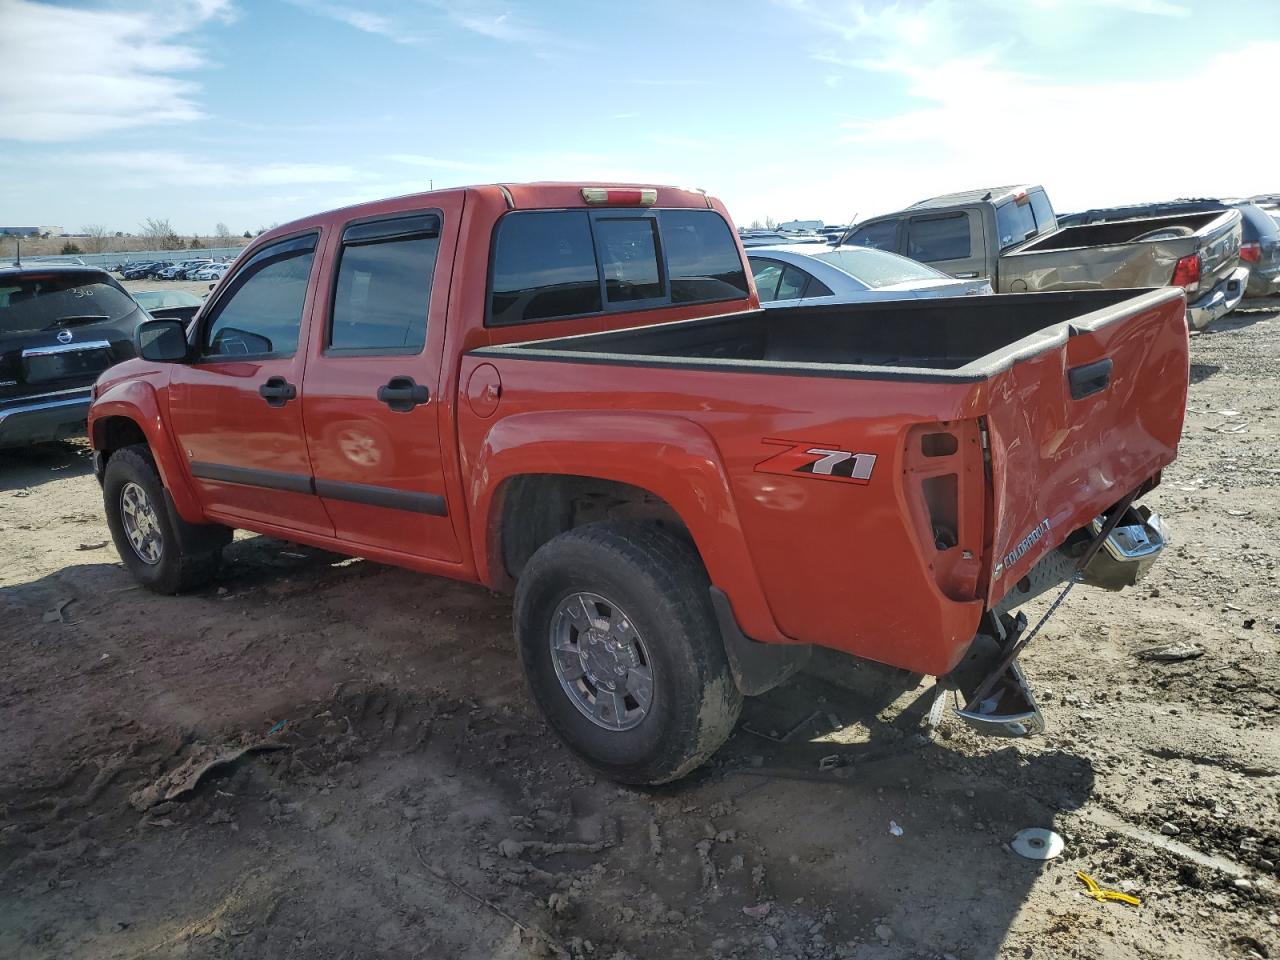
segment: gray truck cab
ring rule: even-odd
[[[920,201],[898,212],[867,220],[855,228],[843,243],[870,246],[904,255],[958,278],[994,280],[999,254],[1026,241],[1057,229],[1056,215],[1043,187],[1032,185],[1011,185],[958,192]]]

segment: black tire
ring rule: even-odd
[[[533,697],[553,729],[576,754],[608,778],[628,784],[655,785],[681,778],[710,757],[727,740],[739,715],[743,699],[732,678],[708,592],[709,580],[695,550],[686,542],[654,525],[608,522],[587,524],[555,537],[536,551],[521,573],[515,597],[514,626],[519,651]],[[605,729],[586,716],[561,684],[551,650],[556,613],[562,602],[580,591],[598,595],[625,612],[643,642],[652,676],[652,700],[638,725],[626,730]]]
[[[188,523],[179,516],[163,484],[147,446],[139,444],[121,448],[112,453],[106,465],[103,487],[107,520],[115,545],[124,565],[139,583],[158,594],[176,594],[207,584],[216,574],[221,561],[222,548],[231,540],[232,530],[219,525],[196,525]],[[131,484],[140,488],[150,506],[160,544],[159,557],[153,562],[148,562],[133,545],[127,532],[122,497]]]

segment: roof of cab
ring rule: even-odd
[[[331,221],[336,214],[342,213],[352,218],[419,206],[430,206],[431,198],[460,193],[482,193],[502,196],[510,209],[590,207],[582,195],[582,189],[590,187],[629,189],[655,189],[657,193],[656,207],[713,208],[713,200],[704,191],[651,184],[636,184],[596,181],[487,184],[460,186],[367,201],[315,213],[278,226],[263,236],[269,239],[286,235]],[[254,246],[260,246],[259,238],[255,238]]]
[[[1026,184],[981,188],[942,195],[924,200],[911,205],[908,209],[923,209],[943,207],[982,202],[998,203],[1011,196],[1034,189],[1038,185]]]

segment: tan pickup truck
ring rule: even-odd
[[[895,251],[961,279],[988,279],[997,292],[1035,292],[1051,290],[1177,286],[1186,290],[1188,323],[1200,330],[1238,305],[1247,285],[1248,269],[1240,265],[1241,218],[1236,210],[1206,211],[1061,228],[1043,186],[1023,185],[976,189],[927,199],[902,210],[860,222],[841,242]]]

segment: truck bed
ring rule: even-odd
[[[1181,259],[1198,254],[1201,270],[1200,291],[1210,291],[1237,267],[1241,231],[1239,214],[1234,209],[1065,227],[1036,238],[999,255],[997,292],[1030,292],[1065,289],[1140,288],[1170,284],[1176,266]],[[1184,235],[1145,240],[1137,239],[1158,230],[1171,230]]]
[[[1130,315],[1148,299],[1168,297],[1168,293],[1112,289],[875,303],[816,305],[751,312],[490,348],[478,351],[640,365],[750,370],[767,373],[925,380],[980,381],[1020,359],[1059,345],[1076,332],[1096,329]]]
[[[733,497],[716,511],[716,523],[741,530],[768,606],[741,621],[748,637],[812,642],[927,673],[945,674],[969,644],[983,608],[997,604],[1043,556],[1132,491],[1151,484],[1176,453],[1187,391],[1188,341],[1183,293],[1167,288],[1145,291],[1105,290],[802,307],[735,314],[473,349],[462,358],[461,382],[499,382],[503,421],[491,429],[483,401],[462,421],[463,455],[470,462],[487,463],[542,423],[548,427],[537,448],[543,470],[573,473],[571,444],[590,436],[594,460],[576,470],[591,476],[615,463],[645,466],[637,486],[665,498],[662,469],[688,477],[724,470],[699,488],[699,505]],[[868,618],[866,597],[910,596],[910,608]],[[815,483],[813,454],[834,456],[850,473]],[[741,553],[710,554],[713,582]]]
[[[1113,245],[1134,242],[1140,237],[1159,229],[1186,229],[1194,233],[1199,232],[1222,216],[1223,210],[1164,217],[1149,217],[1132,220],[1069,226],[1034,239],[1017,249],[1017,253]]]

